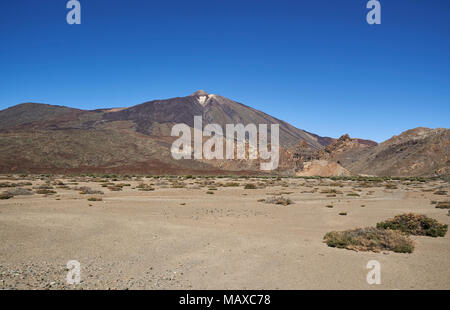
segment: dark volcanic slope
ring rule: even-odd
[[[202,116],[204,124],[210,123],[220,124],[224,129],[226,124],[234,124],[241,123],[245,125],[250,123],[257,124],[280,124],[280,144],[287,148],[299,143],[303,139],[312,149],[319,149],[323,146],[319,141],[319,137],[296,128],[285,122],[252,108],[218,95],[210,95],[203,91],[198,91],[190,96],[174,98],[166,100],[157,100],[145,103],[119,111],[104,114],[104,119],[109,121],[126,120],[133,121],[136,125],[136,131],[147,134],[154,134],[155,125],[167,123],[171,124],[176,123],[184,123],[193,127],[194,116]],[[169,131],[165,135],[170,135]]]
[[[88,111],[44,104],[30,103],[22,104],[0,111],[0,172],[90,172],[101,171],[105,172],[162,173],[217,173],[221,170],[212,164],[196,161],[177,161],[172,158],[170,152],[171,143],[175,138],[170,136],[171,126],[176,123],[185,123],[192,126],[194,115],[202,115],[204,123],[216,123],[224,126],[228,123],[280,124],[280,145],[294,145],[303,140],[313,149],[319,149],[321,146],[316,137],[259,111],[217,95],[211,95],[200,91],[190,96],[149,102],[123,109],[107,109]],[[232,161],[225,169],[232,171],[246,170],[247,165]]]

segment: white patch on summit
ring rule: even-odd
[[[206,102],[208,98],[208,96],[199,96],[197,100],[198,100],[198,101],[201,105],[205,105]]]

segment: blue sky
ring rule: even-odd
[[[15,0],[0,2],[0,109],[30,101],[88,109],[130,106],[150,100],[187,95],[199,89],[231,98],[289,122],[295,126],[321,135],[337,137],[345,133],[358,137],[382,141],[405,130],[416,127],[450,127],[450,1],[424,0],[380,0],[382,7],[382,24],[371,26],[366,23],[366,0],[325,0],[319,1],[207,0],[154,1],[150,0],[81,0],[82,25],[66,24],[66,0]]]

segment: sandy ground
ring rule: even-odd
[[[412,254],[359,252],[328,247],[322,240],[326,232],[371,226],[378,222],[406,212],[426,214],[445,224],[450,224],[448,210],[437,209],[430,202],[448,200],[448,195],[434,195],[435,188],[449,189],[448,182],[438,181],[409,184],[397,181],[398,189],[390,190],[383,187],[358,188],[358,181],[339,181],[343,186],[329,186],[330,180],[283,179],[261,189],[243,189],[246,183],[257,183],[261,180],[238,180],[240,187],[217,187],[213,194],[207,194],[208,187],[197,187],[199,179],[183,181],[187,188],[169,188],[163,180],[143,179],[145,183],[153,184],[155,191],[143,192],[135,188],[141,181],[119,181],[131,184],[119,192],[110,191],[98,182],[80,182],[73,186],[67,178],[59,178],[71,188],[55,188],[57,195],[16,196],[7,200],[0,200],[0,289],[266,289],[450,289],[450,237],[448,233],[444,238],[413,237],[417,246]],[[66,262],[77,259],[81,265],[81,283],[77,285],[66,284]],[[381,265],[381,285],[369,285],[366,280],[367,264],[371,260],[378,260]],[[268,204],[257,201],[281,192],[295,203],[288,206]],[[104,191],[104,195],[80,195],[74,186],[85,186]],[[322,190],[335,188],[344,193],[329,198]],[[34,184],[23,188],[32,188],[44,184],[44,180],[29,180]],[[88,197],[102,197],[104,201],[90,202]],[[209,179],[221,183],[237,180]],[[360,197],[346,196],[355,191]],[[4,179],[0,181],[17,182],[21,181]]]

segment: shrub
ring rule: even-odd
[[[7,192],[2,193],[0,195],[0,199],[4,200],[9,199],[14,197],[13,195]]]
[[[37,194],[41,194],[48,195],[56,194],[56,191],[47,189],[40,189],[36,191]]]
[[[387,189],[398,189],[397,185],[390,183],[391,184],[386,184],[385,187]]]
[[[358,229],[336,232],[336,231],[327,233],[324,237],[324,241],[328,246],[358,251],[366,251],[379,252],[385,250],[401,253],[412,253],[414,249],[414,242],[408,238],[408,236],[398,231],[380,229],[378,228],[370,227],[368,228]]]
[[[338,214],[341,216],[345,216],[348,214],[346,212],[342,212]]]
[[[13,187],[15,187],[15,184],[13,183],[5,182],[1,182],[0,184],[0,188]]]
[[[214,192],[212,191],[207,191],[206,194],[214,194]]]
[[[278,196],[280,197],[270,197],[266,199],[265,198],[265,203],[271,204],[282,205],[286,206],[287,205],[293,204],[293,202],[291,199],[282,197],[283,196]]]
[[[436,206],[436,208],[443,209],[450,209],[450,201],[440,201],[442,202],[438,202]]]
[[[137,187],[139,191],[154,191],[155,189],[148,184],[142,183],[137,186]]]
[[[91,197],[86,200],[90,201],[102,201],[102,198]]]
[[[111,191],[122,191],[122,187],[116,186],[108,186],[108,189]]]
[[[240,186],[240,183],[236,182],[228,182],[223,185],[225,187],[236,187]]]
[[[244,189],[256,189],[257,188],[255,184],[249,183],[245,185]]]
[[[92,195],[97,194],[105,194],[101,191],[97,190],[93,190],[89,187],[81,187],[77,189],[80,190],[80,194],[88,194]]]
[[[55,188],[53,186],[47,185],[42,185],[37,188],[39,189],[45,189],[49,190]]]
[[[27,195],[31,195],[35,194],[31,191],[23,188],[16,188],[9,190],[6,192],[14,196]]]
[[[342,192],[338,190],[334,189],[325,189],[323,190],[319,193],[328,194],[342,194]]]
[[[359,197],[360,195],[356,193],[350,193],[346,195],[348,196],[352,196]]]
[[[434,219],[428,217],[424,215],[410,213],[397,216],[384,222],[377,223],[377,228],[382,229],[386,229],[397,230],[408,234],[415,235],[419,235],[435,237],[444,237],[448,229],[448,225],[441,224]]]
[[[441,190],[436,191],[434,194],[437,195],[447,195],[447,191]]]

